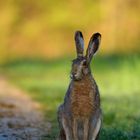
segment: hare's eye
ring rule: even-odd
[[[83,64],[85,67],[87,63],[86,62],[85,60],[83,63]]]

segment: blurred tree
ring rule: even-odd
[[[51,0],[53,1],[45,0],[40,1],[36,0],[8,0],[6,1],[0,1],[0,6],[1,10],[0,15],[1,20],[0,23],[0,57],[1,61],[8,61],[14,59],[26,57],[32,58],[37,57],[49,58],[62,56],[67,54],[71,55],[75,48],[71,46],[75,45],[74,44],[73,37],[75,30],[79,29],[83,31],[85,35],[86,44],[88,43],[87,40],[91,35],[92,33],[97,31],[101,32],[103,37],[102,43],[101,54],[120,53],[128,53],[133,52],[140,51],[139,47],[140,41],[139,42],[140,28],[140,20],[139,16],[140,2],[139,0],[113,0],[77,0],[61,1]]]

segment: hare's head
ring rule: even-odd
[[[77,58],[73,60],[71,74],[71,78],[74,80],[80,80],[86,75],[90,73],[90,63],[93,56],[96,52],[98,50],[101,38],[101,34],[99,33],[97,33],[93,34],[89,42],[88,48],[87,49],[85,57],[84,54],[84,41],[82,33],[80,31],[76,31],[75,36],[75,42],[76,46]]]

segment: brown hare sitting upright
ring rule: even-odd
[[[102,36],[98,33],[93,34],[89,42],[85,57],[83,54],[84,52],[84,42],[82,33],[78,30],[75,34],[75,39],[77,54],[77,58],[73,60],[72,68],[71,73],[71,81],[65,97],[64,103],[59,107],[58,112],[58,119],[60,127],[60,129],[59,140],[97,140],[99,135],[99,133],[101,126],[101,120],[102,114],[101,116],[100,101],[100,97],[97,85],[91,74],[90,65],[91,59],[98,49],[100,43],[101,37]]]

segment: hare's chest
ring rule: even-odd
[[[77,116],[82,117],[87,117],[91,115],[93,113],[94,109],[94,100],[95,96],[94,95],[94,91],[90,89],[92,88],[87,89],[89,88],[84,88],[80,89],[76,88],[77,89],[74,89],[71,95],[71,107],[72,113],[73,115],[79,117]]]

